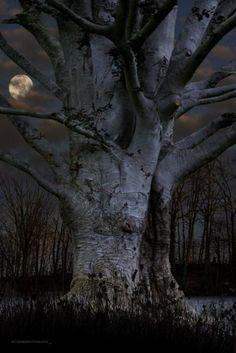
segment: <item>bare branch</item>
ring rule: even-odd
[[[29,146],[35,150],[38,154],[42,156],[49,165],[55,175],[61,179],[61,181],[65,180],[67,175],[64,171],[66,168],[66,164],[64,160],[60,157],[58,153],[53,146],[51,146],[47,140],[39,130],[20,118],[13,116],[8,116],[9,119],[20,134]],[[5,98],[0,95],[1,104],[7,106],[5,107],[10,107],[10,105]]]
[[[0,114],[18,115],[31,117],[40,119],[44,120],[47,119],[51,119],[56,121],[61,122],[60,120],[55,113],[40,113],[26,110],[22,109],[17,109],[4,107],[0,107]]]
[[[212,89],[207,89],[202,91],[200,95],[200,98],[197,105],[201,105],[215,103],[228,100],[236,97],[236,84],[231,84],[233,85],[227,85]]]
[[[183,95],[191,90],[197,89],[199,90],[208,88],[212,88],[214,87],[223,80],[228,77],[236,74],[236,61],[234,60],[223,66],[217,71],[213,73],[207,78],[203,80],[199,81],[191,82],[187,85],[184,91]]]
[[[232,113],[224,114],[214,122],[176,144],[178,148],[173,148],[159,163],[155,175],[155,180],[159,182],[159,184],[164,177],[165,179],[169,193],[173,189],[175,185],[204,165],[218,157],[221,154],[227,149],[236,143],[236,114]]]
[[[0,161],[2,161],[24,172],[29,175],[42,187],[47,191],[57,197],[61,197],[63,194],[62,190],[60,190],[60,188],[49,181],[44,177],[28,163],[22,160],[20,160],[18,156],[14,156],[10,154],[6,154],[0,153]]]
[[[119,0],[119,5],[116,12],[116,23],[114,28],[115,30],[115,35],[118,41],[119,40],[120,41],[121,40],[126,42],[127,38],[127,15],[129,11],[129,2],[125,0]]]
[[[146,107],[148,103],[148,99],[145,97],[142,89],[141,86],[138,73],[137,64],[135,56],[133,52],[130,48],[120,48],[121,50],[124,63],[124,72],[126,83],[126,87],[133,102],[135,107],[140,110],[145,111],[145,107]]]
[[[185,149],[191,149],[198,145],[211,136],[219,130],[227,127],[232,125],[232,124],[236,122],[236,115],[234,114],[223,114],[217,118],[199,130],[184,138],[175,144],[176,148],[180,150]]]
[[[173,51],[175,40],[175,32],[177,13],[177,6],[175,6],[161,23],[155,31],[148,37],[143,46],[144,51],[149,55],[145,55],[145,60],[143,64],[143,71],[141,80],[144,84],[144,89],[145,95],[149,98],[153,99],[157,94],[159,88],[166,75],[167,70],[169,65],[170,58]]]
[[[68,118],[63,112],[53,113],[39,113],[31,111],[20,109],[15,109],[3,107],[0,107],[0,114],[23,116],[35,118],[45,120],[53,120],[57,122],[62,124],[72,131],[76,132],[81,135],[85,136],[85,137],[93,139],[102,144],[103,147],[108,149],[113,148],[119,148],[111,142],[106,140],[98,131],[89,129],[82,126],[82,125],[76,118],[70,117]]]
[[[50,34],[48,30],[42,24],[40,18],[40,12],[33,10],[35,11],[25,11],[22,13],[17,15],[17,23],[21,25],[29,31],[35,38],[39,44],[47,54],[51,62],[54,69],[57,82],[61,88],[65,91],[67,91],[69,86],[68,83],[69,78],[68,77],[68,73],[66,69],[64,55],[63,51],[59,42],[54,36]]]
[[[21,54],[9,45],[0,32],[0,47],[5,54],[10,58],[20,67],[27,73],[34,78],[39,82],[46,88],[55,95],[58,99],[63,100],[64,96],[63,92],[56,83],[49,79],[36,68]]]
[[[60,12],[62,16],[66,16],[71,20],[78,25],[83,29],[91,33],[94,33],[105,36],[109,36],[113,29],[113,26],[97,24],[78,15],[73,11],[63,4],[56,0],[47,0],[47,3],[55,8],[60,11]]]
[[[155,30],[159,25],[167,16],[171,11],[177,4],[177,0],[167,0],[160,3],[162,4],[157,4],[157,7],[154,13],[148,21],[139,32],[138,32],[131,38],[130,43],[133,48],[141,47],[146,40]]]
[[[191,109],[197,106],[216,103],[228,100],[236,97],[236,84],[228,84],[230,85],[226,85],[215,88],[201,89],[192,89],[194,90],[189,89],[189,92],[185,93],[182,98],[182,104],[180,108],[176,111],[175,117],[176,119],[180,117],[185,113]]]
[[[234,14],[226,19],[221,23],[214,27],[210,26],[211,21],[215,20],[214,14],[219,1],[199,1],[199,4],[193,8],[191,14],[188,18],[174,50],[166,78],[162,85],[159,93],[160,111],[163,115],[169,116],[178,108],[173,105],[173,98],[176,99],[176,95],[180,97],[185,86],[201,63],[214,46],[230,31],[236,26],[236,15]]]
[[[184,164],[179,172],[179,177],[183,178],[186,175],[190,174],[205,164],[215,159],[227,149],[236,143],[236,116],[234,113],[234,123],[226,128],[219,129],[217,132],[210,136],[201,143],[192,149],[190,153],[185,150],[184,152],[186,157],[186,163],[185,167]]]
[[[129,3],[129,7],[126,24],[126,28],[127,38],[131,38],[132,33],[133,33],[137,18],[137,10],[138,0],[130,0]]]
[[[133,32],[134,27],[136,23],[137,15],[138,11],[138,0],[132,0],[128,1],[124,0],[119,0],[119,4],[116,13],[116,19],[113,33],[114,41],[120,41],[122,40],[126,43],[130,40]]]

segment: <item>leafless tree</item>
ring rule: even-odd
[[[232,278],[235,277],[235,270],[233,258],[235,240],[234,217],[235,219],[234,179],[231,174],[229,166],[225,165],[220,158],[218,160],[203,167],[183,181],[176,190],[172,200],[171,224],[175,222],[174,233],[171,239],[176,245],[171,244],[171,249],[175,249],[170,254],[174,257],[183,268],[183,274],[178,273],[181,279],[181,283],[185,289],[187,285],[188,270],[187,270],[190,263],[199,265],[202,270],[202,277],[205,281],[205,285],[210,285],[211,279],[210,267],[212,263],[219,265],[214,267],[214,271],[220,270],[220,265],[225,265],[230,264],[232,271]]]
[[[1,266],[2,276],[15,279],[20,278],[34,277],[36,281],[40,278],[45,276],[52,275],[56,278],[61,274],[62,284],[63,290],[65,286],[65,277],[67,273],[71,272],[71,240],[69,232],[59,218],[57,208],[54,201],[50,195],[45,193],[41,188],[33,186],[29,187],[29,183],[18,181],[15,179],[2,179],[0,187],[1,202],[0,241]]]

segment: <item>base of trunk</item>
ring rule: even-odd
[[[81,278],[74,278],[72,282],[70,291],[63,299],[70,302],[78,304],[80,308],[91,313],[105,312],[107,314],[118,315],[122,312],[126,312],[129,316],[144,315],[149,317],[153,320],[159,320],[167,315],[182,318],[180,319],[189,322],[197,319],[199,316],[184,296],[184,293],[178,289],[178,285],[172,275],[168,276],[166,275],[161,278],[159,275],[152,283],[152,286],[147,288],[141,283],[136,286],[134,290],[130,290],[130,286],[123,280],[118,278],[113,278],[107,279],[97,276]]]
[[[71,284],[71,289],[67,296],[68,299],[74,299],[79,302],[82,307],[86,309],[87,308],[95,312],[97,311],[112,310],[112,311],[121,310],[128,311],[132,305],[132,293],[127,283],[123,280],[119,278],[104,278],[101,274],[97,276],[95,274],[88,277],[80,277],[74,278]]]

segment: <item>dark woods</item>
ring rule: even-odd
[[[236,218],[235,179],[229,166],[227,167],[219,160],[204,167],[188,178],[177,188],[172,204],[171,213],[171,239],[170,260],[172,265],[172,269],[180,284],[186,293],[192,295],[234,295],[236,292],[236,245],[235,224]]]
[[[2,179],[0,188],[1,196],[0,247],[0,269],[1,291],[6,294],[28,293],[45,291],[64,292],[68,287],[69,278],[72,270],[72,259],[70,234],[60,220],[58,209],[54,199],[40,188],[26,183],[19,182],[14,179]]]
[[[188,295],[235,295],[236,251],[235,226],[236,218],[236,207],[234,194],[235,180],[230,170],[229,171],[219,160],[206,166],[184,181],[176,190],[171,209],[171,241],[170,258],[172,270],[180,285]],[[6,294],[50,292],[64,293],[68,290],[72,274],[72,247],[70,234],[60,219],[59,212],[55,200],[39,188],[11,179],[2,179],[0,190],[1,194],[0,245],[0,271],[1,293]]]

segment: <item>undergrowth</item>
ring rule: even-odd
[[[150,313],[137,314],[118,311],[114,313],[106,311],[94,313],[89,309],[84,310],[76,300],[69,303],[55,298],[38,298],[33,296],[24,298],[2,301],[0,308],[0,350],[3,346],[9,349],[18,351],[20,347],[28,347],[34,345],[44,350],[43,346],[51,350],[74,345],[82,352],[81,347],[88,349],[93,346],[103,348],[107,347],[111,351],[121,346],[125,349],[128,345],[134,348],[143,346],[144,348],[153,347],[155,352],[185,352],[196,353],[200,352],[215,353],[232,353],[234,343],[233,332],[230,332],[225,321],[225,317],[235,323],[235,317],[234,308],[221,311],[220,317],[213,305],[210,313],[205,311],[191,324],[186,320],[184,312],[181,317],[168,308],[160,309],[161,315],[156,315],[156,320],[150,319]],[[23,341],[29,343],[23,345]],[[211,319],[209,324],[209,314]]]

